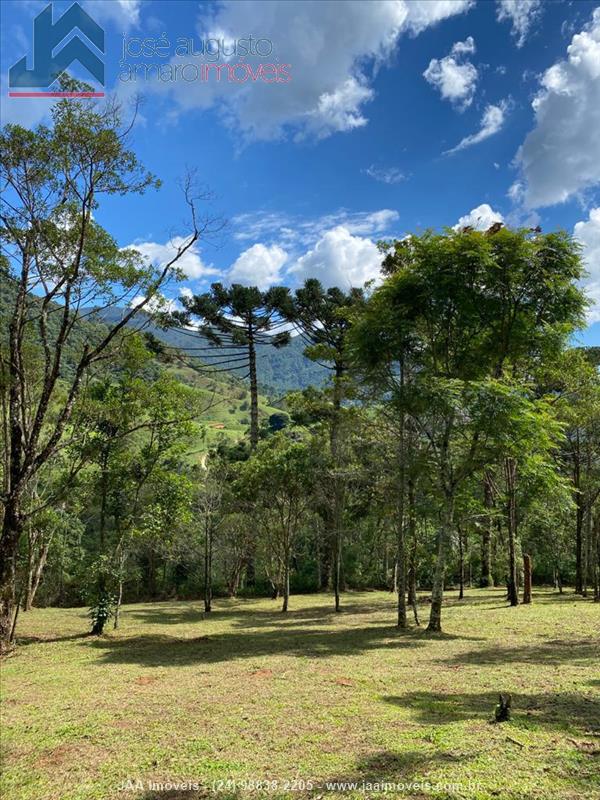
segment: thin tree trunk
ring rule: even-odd
[[[505,459],[505,470],[507,490],[507,520],[508,542],[508,599],[511,606],[515,606],[519,605],[516,553],[517,521],[516,508],[516,461],[512,458]]]
[[[212,525],[209,519],[206,528],[205,534],[204,573],[204,608],[205,612],[211,612],[212,594]]]
[[[333,584],[335,612],[341,612],[340,596],[341,590],[343,508],[345,497],[343,478],[340,473],[342,466],[342,459],[341,454],[342,444],[340,440],[342,435],[341,424],[342,387],[341,382],[343,371],[342,366],[336,362],[333,389],[333,413],[330,430],[330,447],[333,472],[333,489],[331,513],[328,517],[332,525],[333,557]]]
[[[414,481],[408,478],[408,531],[410,546],[410,556],[408,570],[408,601],[412,608],[416,625],[420,625],[417,606],[417,534],[416,517],[415,490]]]
[[[403,409],[400,413],[399,450],[399,484],[397,490],[397,596],[397,627],[403,629],[407,627],[406,601],[406,552],[404,532],[405,520],[406,467],[405,427],[406,428],[405,414]],[[405,378],[404,363],[402,358],[400,364],[400,387],[402,393],[404,386]]]
[[[47,540],[42,544],[37,563],[33,568],[28,577],[26,594],[24,608],[25,612],[32,609],[36,594],[40,584],[42,575],[47,559],[52,536],[49,536]]]
[[[530,604],[532,601],[532,563],[531,556],[527,554],[523,554],[524,579],[523,584],[523,604]]]
[[[481,569],[480,587],[489,587],[494,585],[491,567],[492,561],[492,536],[494,524],[494,519],[493,515],[494,503],[493,484],[490,472],[486,471],[484,477],[484,503],[488,512],[486,523],[482,532]]]
[[[588,597],[588,584],[593,581],[594,553],[593,516],[592,498],[588,496],[587,499],[585,513],[585,540],[583,544],[583,555],[584,553],[582,568],[582,596]],[[588,464],[588,470],[591,471],[591,464]]]
[[[285,614],[288,610],[289,601],[290,585],[290,563],[289,554],[286,554],[284,569],[283,580],[283,602],[281,611]]]
[[[256,356],[253,327],[249,324],[248,329],[248,345],[249,367],[250,391],[250,441],[251,449],[255,449],[258,443],[259,439],[258,404],[258,393],[256,363]]]
[[[595,548],[594,569],[594,602],[600,603],[600,508],[595,518],[594,529]]]
[[[446,505],[442,521],[438,530],[436,548],[436,560],[433,581],[429,622],[426,631],[431,632],[441,632],[441,616],[448,545],[450,540],[450,535],[453,523],[454,509],[454,496],[449,494],[446,498]]]
[[[459,594],[458,599],[460,600],[464,599],[465,568],[464,563],[464,546],[462,528],[459,524],[457,527],[458,534],[459,554]]]
[[[576,562],[575,593],[581,594],[583,590],[583,525],[584,511],[583,498],[581,490],[580,440],[578,429],[576,435],[575,450],[573,454],[573,480],[574,496],[576,507]]]

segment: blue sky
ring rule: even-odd
[[[160,262],[171,250],[173,237],[185,233],[184,210],[176,180],[191,166],[215,194],[212,207],[230,221],[217,242],[202,243],[183,263],[187,278],[179,289],[198,291],[217,279],[267,285],[276,281],[294,285],[313,274],[325,283],[356,284],[378,276],[377,239],[459,223],[485,227],[497,218],[509,224],[541,225],[545,231],[559,226],[575,233],[584,247],[590,296],[595,300],[581,341],[600,344],[600,9],[597,2],[487,1],[453,0],[341,2],[229,2],[210,4],[179,0],[82,0],[82,6],[106,29],[106,90],[118,93],[126,106],[136,92],[145,97],[132,139],[141,160],[164,181],[161,191],[130,200],[117,198],[103,205],[97,216],[122,245],[134,244],[147,256]],[[47,2],[3,0],[2,4],[2,119],[31,126],[44,119],[52,101],[7,97],[7,68],[31,49],[32,20]],[[174,53],[182,37],[192,38],[196,52],[208,38],[224,41],[228,53],[249,35],[262,40],[262,54],[242,58],[238,52],[219,59],[219,65],[249,64],[269,79],[243,82],[192,79],[207,58]],[[187,79],[155,80],[156,64],[165,70],[188,64]],[[139,71],[136,82],[123,80],[128,66],[119,63],[126,41],[127,64]],[[152,48],[161,55],[136,56],[141,38]],[[54,20],[70,6],[69,2],[54,2]],[[142,64],[155,65],[148,80]]]

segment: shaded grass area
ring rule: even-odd
[[[84,609],[40,609],[21,616],[19,650],[3,663],[2,696],[3,796],[23,800],[83,799],[188,800],[214,795],[226,800],[251,796],[292,797],[375,797],[386,781],[388,794],[413,798],[583,799],[600,797],[600,608],[589,601],[538,591],[531,606],[505,607],[501,590],[471,590],[461,603],[451,591],[444,612],[445,634],[429,636],[417,627],[403,633],[394,628],[394,597],[384,592],[345,594],[343,614],[334,614],[329,596],[294,596],[288,617],[270,600],[220,600],[210,615],[203,614],[199,603],[171,602],[125,606],[121,629],[96,640],[84,635],[88,623]],[[513,721],[491,725],[498,692],[513,693]],[[173,784],[186,782],[200,787],[189,792]]]

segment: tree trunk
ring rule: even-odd
[[[433,581],[429,622],[426,631],[431,632],[441,632],[441,615],[443,599],[444,583],[448,545],[454,517],[454,495],[447,495],[443,518],[437,534],[436,553],[436,560]]]
[[[460,600],[464,599],[465,570],[464,561],[464,545],[462,528],[459,524],[457,528],[458,533],[459,555],[459,594],[458,599]]]
[[[250,441],[251,449],[255,449],[258,443],[259,439],[258,406],[258,393],[256,363],[256,356],[253,327],[249,324],[248,331],[248,345],[249,367],[250,391]]]
[[[408,585],[408,601],[412,608],[416,625],[420,625],[417,606],[417,532],[416,519],[415,490],[414,481],[408,478],[408,530],[410,546],[410,556],[407,581]]]
[[[118,629],[120,620],[120,611],[122,603],[123,591],[123,579],[120,573],[118,581],[118,587],[114,618],[113,627],[114,631]]]
[[[281,611],[285,613],[288,611],[289,600],[290,584],[290,563],[289,556],[287,556],[284,567],[283,584],[283,602]]]
[[[511,606],[515,606],[519,605],[516,553],[517,523],[516,504],[516,460],[508,457],[505,461],[505,471],[507,491],[507,520],[508,542],[508,579],[507,583],[508,597]]]
[[[531,556],[527,554],[523,554],[524,577],[523,588],[523,604],[530,604],[532,600],[532,563]]]
[[[490,587],[494,585],[491,566],[492,564],[492,536],[494,524],[494,518],[492,512],[494,508],[494,499],[492,478],[490,473],[487,470],[484,476],[484,502],[485,506],[488,511],[488,515],[486,523],[482,533],[481,564],[481,568],[480,587]]]
[[[577,431],[576,438],[576,449],[573,455],[574,462],[573,475],[574,498],[576,506],[576,562],[575,593],[581,594],[583,590],[583,529],[584,507],[583,496],[581,490],[580,446],[579,439],[579,431]]]
[[[588,597],[588,584],[593,581],[593,574],[595,549],[595,545],[593,533],[593,507],[592,498],[588,496],[585,511],[585,539],[583,545],[582,584],[582,596]],[[591,472],[591,463],[588,468]]]
[[[341,535],[338,524],[336,524],[336,529],[334,533],[334,568],[333,572],[334,594],[334,598],[335,612],[341,612],[340,597],[340,587],[341,565]]]
[[[594,527],[595,552],[594,563],[594,569],[593,573],[594,577],[594,602],[600,603],[600,508],[595,518]]]
[[[331,512],[327,517],[332,527],[331,533],[333,545],[333,571],[332,575],[333,583],[335,612],[341,612],[340,600],[341,580],[343,507],[345,500],[345,494],[344,479],[340,473],[342,467],[341,418],[342,388],[341,382],[343,371],[342,366],[336,362],[333,386],[333,412],[330,430],[330,449],[333,469],[332,504]]]
[[[21,498],[17,493],[7,498],[5,506],[2,533],[0,541],[0,652],[10,649],[10,646],[15,606],[16,557],[23,528],[20,503]]]
[[[24,610],[31,610],[35,599],[36,594],[40,584],[43,571],[47,560],[51,540],[50,538],[42,544],[37,563],[33,568],[33,572],[28,576],[26,597],[25,601]]]
[[[210,612],[212,600],[212,526],[210,520],[206,526],[205,537],[204,570],[204,608],[205,612]]]

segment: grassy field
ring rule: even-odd
[[[175,602],[125,606],[120,630],[96,640],[82,635],[88,623],[83,609],[38,609],[20,617],[20,647],[3,664],[2,695],[3,797],[13,800],[144,799],[178,800],[209,796],[215,787],[221,797],[377,797],[376,782],[393,782],[387,793],[407,798],[510,798],[560,800],[600,797],[600,608],[589,601],[538,591],[533,605],[507,609],[500,590],[471,590],[461,603],[449,592],[443,636],[429,637],[417,628],[403,634],[394,628],[394,597],[385,593],[345,594],[343,614],[334,615],[327,595],[295,596],[287,618],[268,600],[217,600],[214,612],[205,619],[199,603]],[[513,692],[513,721],[491,725],[498,691]],[[199,782],[201,791],[154,787],[150,782]],[[335,781],[357,782],[356,788],[327,786]],[[273,781],[253,792],[252,781]]]

